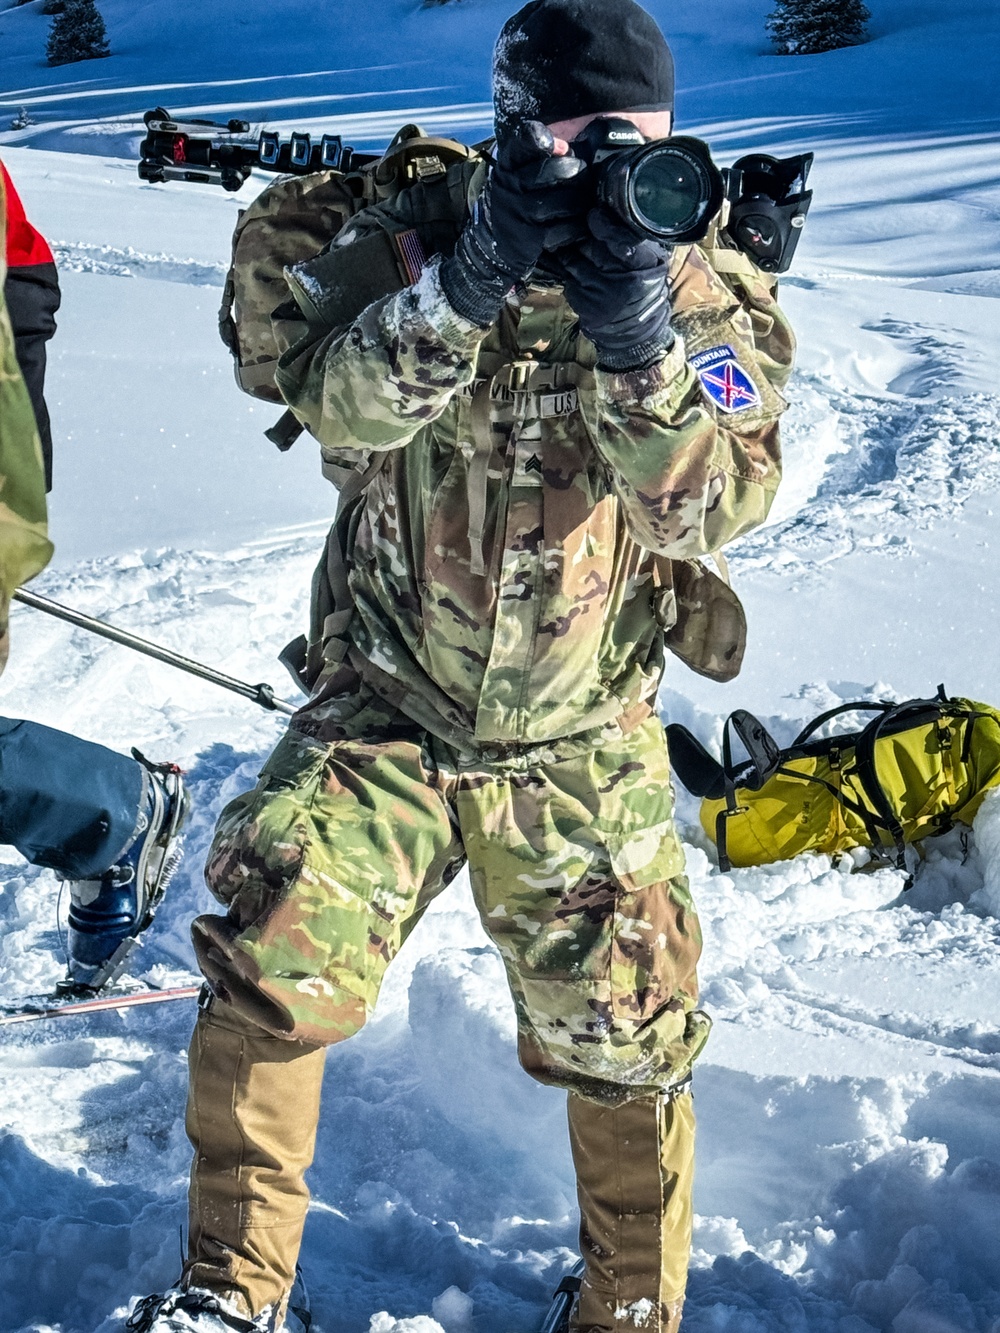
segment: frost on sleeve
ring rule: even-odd
[[[765,520],[780,479],[781,461],[778,421],[786,405],[777,388],[787,379],[794,343],[784,321],[783,355],[775,355],[775,313],[763,315],[770,337],[765,355],[757,325],[696,249],[684,255],[674,279],[675,327],[679,340],[661,362],[645,370],[612,375],[598,372],[599,408],[598,445],[609,466],[633,536],[643,547],[676,559],[715,551]]]
[[[475,354],[484,332],[456,314],[445,300],[438,277],[439,262],[429,264],[415,285],[376,301],[345,329],[333,327],[324,316],[324,294],[338,280],[337,269],[344,261],[345,249],[335,247],[319,258],[286,271],[289,286],[308,323],[308,332],[282,356],[276,375],[277,385],[292,411],[327,448],[391,449],[407,443],[424,427],[441,415],[455,391],[473,379]]]

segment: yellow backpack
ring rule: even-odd
[[[725,723],[721,764],[685,728],[673,723],[666,728],[674,772],[683,785],[702,800],[701,823],[718,848],[720,868],[753,866],[790,858],[807,851],[833,854],[864,846],[899,869],[905,869],[905,847],[960,824],[971,825],[988,788],[1000,785],[1000,711],[963,698],[947,698],[942,685],[935,698],[894,703],[869,701],[842,704],[811,721],[787,748],[781,749],[756,718],[739,709]],[[817,733],[836,716],[856,711],[873,712],[873,720],[860,731],[817,737]],[[733,761],[733,733],[749,757]]]

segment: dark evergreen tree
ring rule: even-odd
[[[779,54],[813,54],[859,44],[867,39],[867,25],[872,15],[862,0],[777,0],[776,6],[765,22]]]
[[[48,40],[46,52],[49,65],[61,65],[89,59],[105,57],[110,54],[104,22],[93,0],[66,0],[65,9],[54,18]]]

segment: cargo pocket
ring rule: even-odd
[[[642,1025],[666,1010],[681,1013],[692,1006],[697,996],[696,968],[701,949],[700,927],[684,874],[684,855],[672,821],[667,821],[636,833],[609,848],[613,873],[618,887],[614,909],[611,946],[611,1004],[613,1017]]]
[[[309,816],[330,748],[289,729],[265,763],[254,790],[235,799],[222,811],[206,862],[205,875],[208,886],[215,897],[230,909],[230,917],[242,930],[256,922],[276,904],[301,867],[310,835]]]

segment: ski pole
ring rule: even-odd
[[[251,700],[266,710],[291,715],[297,711],[295,705],[276,697],[273,688],[265,683],[253,685],[229,676],[126,631],[91,617],[38,594],[19,589],[13,593],[13,598],[28,606],[39,610],[166,664],[175,667]]]

